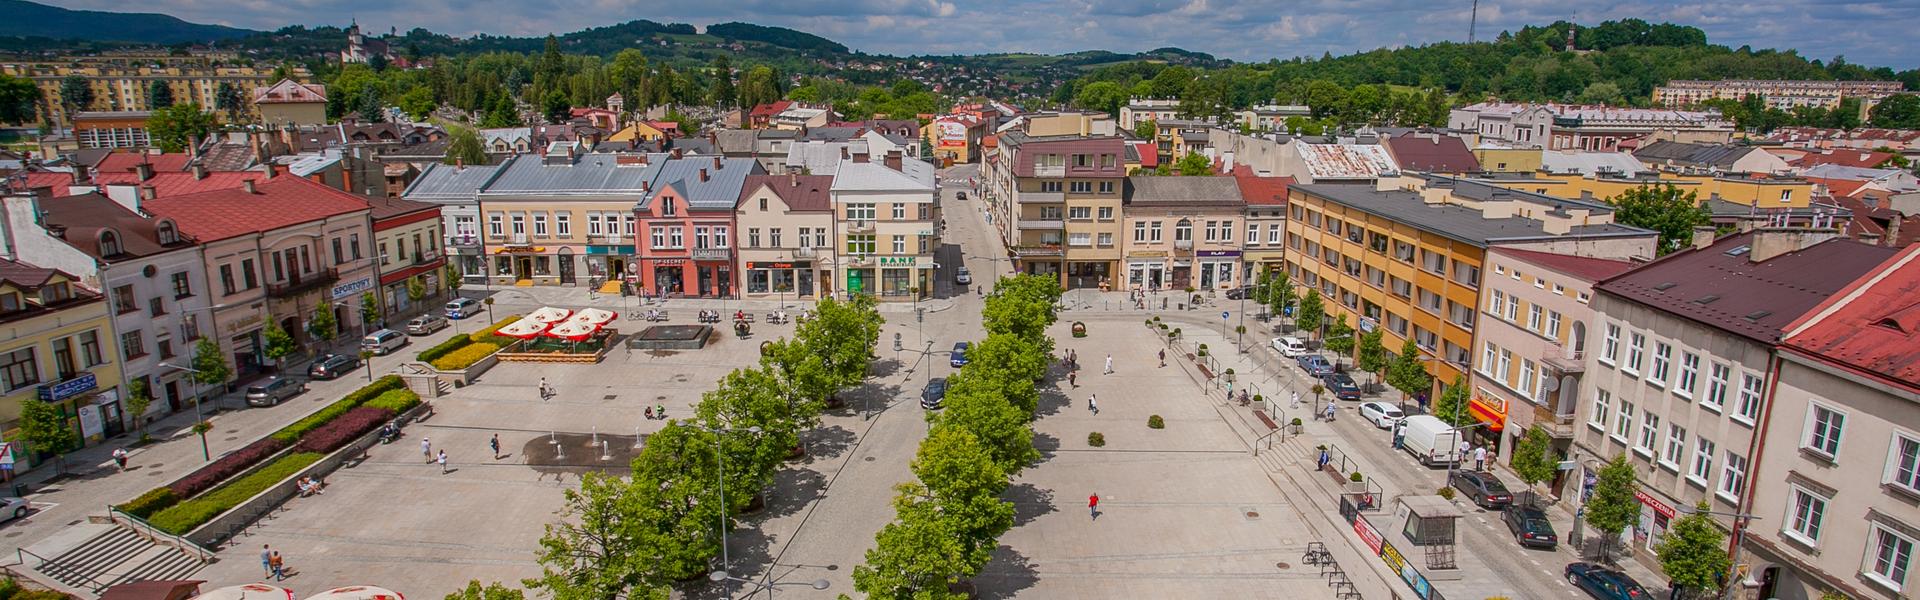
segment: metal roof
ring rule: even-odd
[[[479,195],[524,195],[539,196],[639,194],[643,192],[643,185],[655,179],[659,165],[667,160],[667,154],[649,154],[644,164],[616,164],[617,156],[612,154],[586,154],[565,162],[550,165],[539,159],[512,161],[501,166],[501,171],[493,181],[480,190]]]
[[[468,165],[461,167],[438,164],[432,164],[403,192],[402,197],[411,200],[437,202],[473,201],[480,190],[493,180],[507,165],[516,161],[518,157],[509,157],[500,165]]]
[[[1295,184],[1292,188],[1332,202],[1480,247],[1486,247],[1492,242],[1550,237],[1580,237],[1655,236],[1656,232],[1623,225],[1611,224],[1573,226],[1567,234],[1553,235],[1546,232],[1541,221],[1522,217],[1486,218],[1480,210],[1449,204],[1427,204],[1418,193],[1402,190],[1379,191],[1370,186],[1346,184]]]

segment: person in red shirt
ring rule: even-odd
[[[1089,501],[1090,517],[1096,520],[1099,513],[1098,507],[1099,501],[1099,497],[1096,493],[1090,496]]]

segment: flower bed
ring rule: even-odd
[[[473,343],[472,337],[468,335],[458,335],[419,353],[417,357],[417,361],[430,363],[454,351]]]
[[[434,368],[443,371],[456,371],[463,370],[482,360],[498,351],[502,346],[491,342],[474,342],[431,362]]]
[[[362,406],[387,409],[397,414],[402,413],[421,403],[420,397],[413,391],[406,389],[390,390]]]
[[[317,412],[290,425],[275,433],[271,437],[279,439],[290,446],[307,433],[346,413],[350,410],[388,391],[405,388],[405,381],[396,375],[388,375],[377,380],[373,383],[349,394]]]
[[[343,415],[304,435],[294,450],[298,453],[328,453],[363,435],[391,419],[396,413],[388,409],[369,406],[361,406],[348,411]]]
[[[167,486],[176,498],[183,499],[190,498],[216,486],[289,445],[286,441],[270,436],[256,441],[225,455]]]
[[[323,458],[320,453],[291,453],[246,476],[212,490],[201,496],[184,501],[154,514],[149,522],[155,527],[176,535],[183,535],[211,519],[249,499]]]
[[[153,514],[178,503],[179,497],[168,487],[155,488],[131,501],[116,507],[121,511],[143,519],[148,518]]]

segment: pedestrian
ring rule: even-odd
[[[1111,354],[1106,355],[1104,370],[1105,374],[1110,374],[1114,373],[1113,364],[1113,360]]]
[[[1099,513],[1098,507],[1099,501],[1099,496],[1097,494],[1090,495],[1089,500],[1090,518],[1096,521]]]
[[[500,458],[500,446],[497,434],[493,434],[490,440],[490,446],[493,456],[496,460]]]
[[[1291,392],[1291,400],[1290,409],[1298,409],[1300,402],[1300,395],[1297,390]]]
[[[1393,448],[1398,449],[1403,448],[1405,434],[1404,431],[1405,423],[1404,420],[1394,422],[1392,437]]]
[[[116,464],[119,470],[123,472],[126,471],[129,454],[124,448],[116,448],[111,454],[113,460]]]
[[[1487,455],[1487,450],[1483,445],[1474,449],[1473,454],[1476,471],[1484,471]]]
[[[1070,371],[1068,377],[1071,388],[1077,389],[1077,371]]]
[[[1469,454],[1472,446],[1467,440],[1462,439],[1458,446],[1459,458],[1456,460],[1465,460]]]
[[[283,581],[285,577],[284,562],[281,554],[277,551],[272,551],[269,560],[271,574],[275,577],[276,581]]]
[[[1324,409],[1324,416],[1326,421],[1330,422],[1334,421],[1336,408],[1336,404],[1332,402],[1329,402]]]
[[[545,377],[542,377],[539,382],[539,393],[541,400],[545,401],[550,398],[550,391]]]
[[[1161,349],[1158,354],[1159,362],[1159,367],[1164,368],[1166,364],[1166,353],[1164,349]]]
[[[430,439],[431,438],[423,437],[421,441],[421,448],[424,456],[429,463],[433,462],[434,457],[433,457]]]
[[[1091,413],[1097,414],[1098,412],[1096,396],[1097,395],[1091,394],[1089,396],[1088,406]]]
[[[444,450],[438,452],[437,461],[441,469],[443,474],[447,473],[447,456]]]
[[[262,563],[263,570],[266,576],[273,576],[274,573],[272,563],[273,553],[269,545],[263,543],[263,549],[260,556]]]

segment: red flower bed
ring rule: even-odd
[[[285,447],[285,443],[273,437],[265,437],[234,451],[195,471],[189,475],[173,483],[169,487],[177,498],[190,498],[221,483]]]
[[[362,406],[353,409],[304,435],[296,447],[299,452],[329,453],[376,428],[394,417],[395,413],[389,409],[366,406]]]

